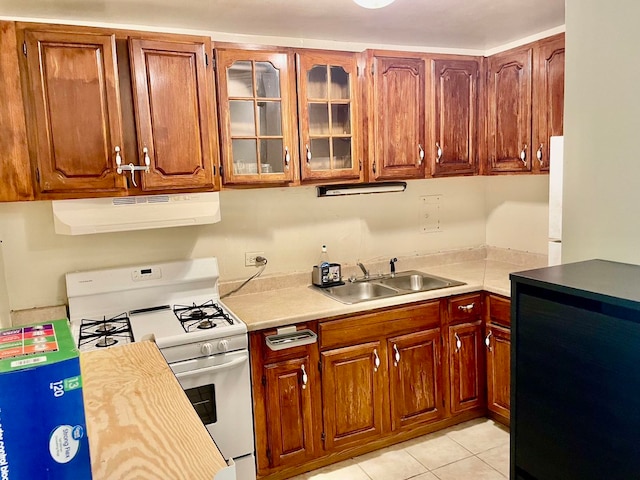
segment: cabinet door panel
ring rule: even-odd
[[[510,348],[511,344],[510,339],[511,337],[509,329],[491,325],[487,329],[487,365],[488,409],[503,416],[508,419],[510,412]]]
[[[121,119],[114,36],[83,33],[65,33],[27,30],[25,34],[28,56],[28,71],[32,96],[36,145],[37,166],[39,173],[39,191],[44,193],[83,192],[101,192],[116,191],[125,187],[125,180],[115,172],[115,147],[122,147]]]
[[[0,21],[0,71],[3,77],[0,87],[0,138],[0,151],[2,155],[0,162],[0,202],[8,201],[29,200],[33,198],[32,177],[29,161],[23,99],[21,91],[16,39],[15,22]]]
[[[491,172],[513,172],[530,171],[532,167],[532,160],[535,155],[535,149],[531,145],[531,70],[532,56],[531,49],[526,49],[506,52],[489,57],[488,64],[488,81],[489,109],[488,113],[489,167]],[[524,160],[520,157],[523,151],[525,156]]]
[[[440,419],[443,414],[440,351],[440,328],[404,335],[388,339],[387,349],[390,372],[390,394],[392,430],[396,430]]]
[[[484,402],[484,391],[485,378],[484,373],[485,363],[484,352],[482,346],[482,321],[462,324],[449,327],[450,370],[451,392],[451,412],[456,413],[472,408],[481,406]]]
[[[436,145],[429,147],[429,151],[435,153],[429,157],[434,158],[432,165],[433,175],[476,173],[477,165],[476,151],[477,147],[478,86],[478,73],[479,67],[477,61],[443,60],[434,61],[435,81],[435,122],[434,122]]]
[[[564,105],[564,80],[565,48],[564,33],[549,39],[542,40],[536,48],[534,63],[536,67],[534,74],[534,114],[537,124],[533,146],[537,149],[536,154],[540,150],[538,164],[540,171],[549,171],[550,157],[549,137],[563,135]]]
[[[375,72],[373,85],[374,111],[373,115],[374,129],[375,156],[371,170],[374,179],[413,178],[425,178],[424,148],[425,144],[425,68],[423,59],[380,57],[374,57]]]
[[[216,55],[218,87],[219,91],[221,136],[224,183],[241,185],[280,184],[296,180],[297,170],[295,166],[298,139],[295,124],[294,92],[295,78],[291,59],[287,53],[274,51],[251,51],[228,49],[217,49]]]
[[[299,464],[312,457],[314,453],[312,435],[311,381],[316,381],[311,368],[309,357],[282,362],[265,366],[267,415],[267,432],[269,439],[271,467]]]
[[[325,52],[301,52],[296,55],[298,75],[298,86],[300,121],[301,180],[346,179],[362,179],[360,163],[362,157],[360,140],[357,65],[355,54],[346,52],[335,53]]]
[[[381,435],[384,400],[384,365],[382,361],[385,357],[379,341],[327,351],[321,354],[323,378],[322,378],[325,440],[325,449],[329,450],[352,444]],[[375,367],[378,358],[379,368]]]
[[[193,188],[213,189],[213,165],[209,121],[209,89],[205,59],[205,45],[160,41],[132,39],[130,43],[130,53],[138,135],[138,159],[133,164],[145,165],[145,155],[143,149],[147,149],[150,162],[150,172],[141,174],[143,190],[163,190]]]

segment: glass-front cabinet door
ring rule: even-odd
[[[295,179],[295,154],[296,132],[290,91],[293,81],[287,54],[273,52],[217,49],[216,53],[218,81],[220,97],[220,112],[223,164],[223,179],[226,184],[284,183]]]
[[[356,55],[346,52],[299,52],[297,56],[298,86],[298,100],[300,116],[300,140],[301,174],[302,180],[361,179],[361,151],[358,102],[357,62]]]

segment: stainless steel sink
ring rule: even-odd
[[[416,270],[398,272],[394,275],[386,275],[374,278],[361,279],[338,286],[319,289],[327,296],[343,303],[350,304],[407,294],[463,285],[466,283],[424,273]]]
[[[379,284],[402,290],[416,292],[444,288],[452,286],[463,285],[464,283],[430,275],[417,271],[408,271],[399,273],[394,276],[377,280]]]
[[[398,294],[398,290],[371,282],[360,282],[356,283],[347,283],[343,285],[320,289],[321,291],[330,297],[347,304],[351,304],[364,301],[394,296]]]

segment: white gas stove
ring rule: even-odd
[[[112,347],[135,341],[151,340],[156,343],[224,457],[235,462],[238,480],[255,480],[255,469],[248,345],[246,325],[220,301],[218,286],[219,274],[217,259],[212,257],[193,260],[99,270],[68,273],[66,279],[70,321],[74,336],[81,351]]]

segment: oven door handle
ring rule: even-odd
[[[220,371],[230,369],[239,365],[247,361],[249,356],[243,356],[230,362],[219,365],[212,366],[199,369],[191,371],[185,372],[176,373],[175,376],[177,379],[182,378],[193,375]]]

